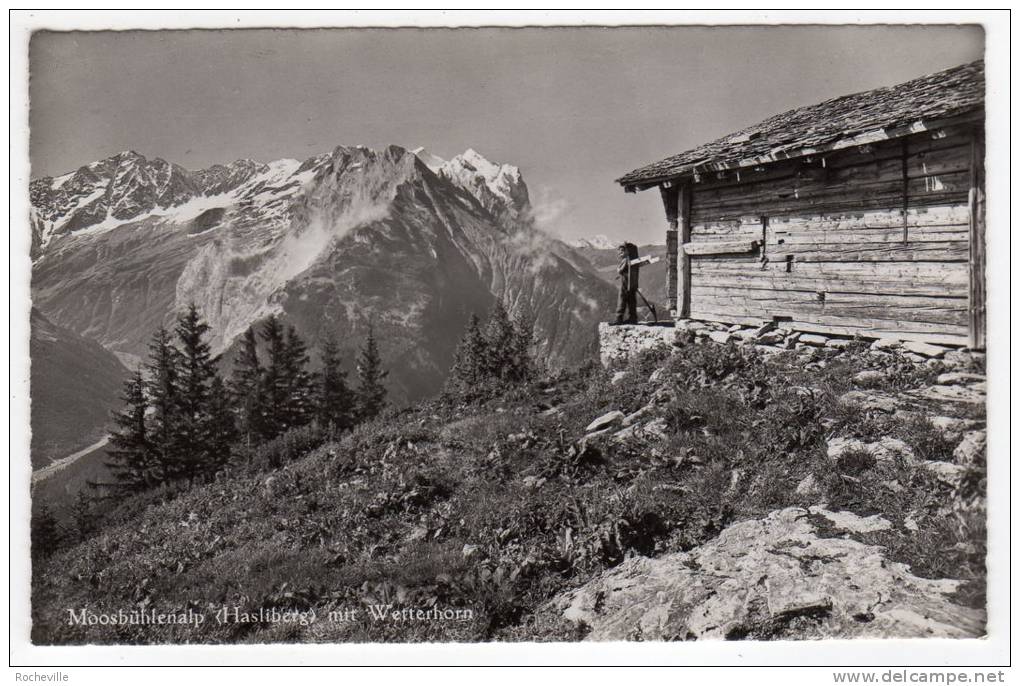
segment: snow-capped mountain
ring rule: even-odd
[[[53,322],[98,341],[125,359],[144,356],[151,333],[188,302],[195,301],[211,323],[216,351],[228,351],[245,328],[274,312],[284,316],[312,343],[328,333],[336,334],[352,352],[373,325],[390,365],[393,397],[399,401],[431,394],[441,386],[469,313],[484,314],[498,297],[518,311],[533,313],[545,359],[557,366],[579,360],[594,338],[595,324],[609,309],[613,292],[581,255],[533,227],[527,187],[517,167],[490,162],[472,149],[447,161],[393,146],[382,151],[343,146],[303,161],[286,159],[264,164],[249,159],[196,171],[126,152],[58,177],[38,179],[31,183],[33,232],[37,242],[32,284],[34,302]]]
[[[619,245],[603,234],[598,234],[587,238],[580,238],[569,241],[569,245],[575,248],[590,248],[600,250],[604,250],[615,249]]]

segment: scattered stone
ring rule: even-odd
[[[710,339],[717,343],[724,344],[729,342],[732,337],[730,333],[717,331],[713,331],[708,334]]]
[[[408,537],[408,541],[417,541],[424,540],[428,537],[429,531],[428,527],[420,526],[415,526],[412,530]]]
[[[859,516],[851,512],[844,511],[832,512],[818,506],[808,508],[810,513],[823,516],[837,528],[851,533],[868,533],[892,529],[892,523],[876,514],[866,517]]]
[[[958,369],[977,369],[983,367],[984,358],[984,354],[972,351],[958,350],[950,350],[944,354],[942,359],[944,363],[951,367]]]
[[[986,382],[986,376],[982,374],[956,371],[940,374],[937,379],[937,384],[942,385],[968,385],[977,382]]]
[[[522,482],[526,489],[533,490],[539,488],[546,482],[546,478],[532,475],[524,477]]]
[[[827,341],[829,340],[826,336],[815,334],[805,334],[800,335],[799,342],[809,345],[821,347],[826,345]]]
[[[916,520],[912,515],[908,515],[904,520],[903,524],[904,528],[910,531],[915,532],[919,531],[919,526]]]
[[[795,490],[797,494],[807,497],[816,497],[822,494],[822,490],[814,474],[809,474],[799,482]]]
[[[955,603],[952,596],[964,582],[947,579],[927,579],[914,576],[906,565],[888,560],[884,548],[847,538],[820,536],[817,515],[857,530],[885,526],[884,520],[857,517],[851,513],[830,513],[820,508],[786,508],[759,519],[732,524],[711,541],[690,551],[653,558],[634,556],[577,589],[557,596],[540,611],[554,613],[588,628],[585,641],[630,640],[718,639],[762,635],[772,638],[803,639],[976,637],[984,634],[985,612]]]
[[[881,338],[872,342],[871,347],[872,350],[876,350],[889,351],[901,348],[902,344],[900,340],[887,338]]]
[[[968,432],[960,443],[955,449],[953,455],[956,463],[962,465],[979,464],[983,462],[986,454],[987,444],[987,432],[983,429]]]
[[[903,349],[923,356],[927,358],[939,358],[952,349],[944,346],[936,345],[919,341],[907,341],[902,344]]]
[[[730,333],[735,333],[739,331],[742,327],[740,324],[735,324],[730,326],[725,330]]]
[[[612,385],[616,385],[624,380],[629,374],[625,371],[617,371],[612,375],[610,382]]]
[[[851,345],[853,341],[849,339],[831,339],[826,343],[826,347],[841,350]]]
[[[936,385],[912,393],[917,397],[932,400],[940,401],[963,402],[976,404],[985,402],[985,392],[979,389],[971,387],[957,385],[949,386],[943,386]]]
[[[928,417],[930,423],[938,429],[946,433],[953,434],[959,434],[968,429],[976,426],[977,422],[973,420],[945,416]]]
[[[665,372],[664,368],[657,368],[649,377],[648,382],[652,384],[657,384],[662,378]]]
[[[778,331],[773,331],[757,336],[757,342],[764,345],[777,345],[784,342],[785,338],[784,334]]]
[[[964,466],[942,461],[926,461],[922,463],[926,469],[930,470],[939,480],[955,488],[959,485],[966,470]]]
[[[837,460],[849,451],[865,451],[872,455],[877,461],[885,461],[894,459],[898,456],[910,461],[915,459],[914,453],[908,445],[901,440],[890,437],[883,437],[877,441],[871,442],[865,442],[855,438],[843,437],[837,437],[827,440],[827,454],[830,459]]]
[[[622,421],[622,426],[630,426],[650,415],[654,412],[654,407],[650,404],[649,404],[626,416]]]
[[[462,555],[464,559],[470,560],[481,556],[482,552],[479,545],[471,544],[465,544],[462,549]]]
[[[864,370],[854,375],[853,380],[854,384],[865,387],[873,387],[880,384],[886,380],[887,374],[878,370]]]
[[[613,410],[593,420],[585,429],[585,433],[598,432],[622,421],[625,417],[624,413],[618,410]]]
[[[874,392],[855,391],[846,392],[839,401],[846,404],[859,404],[863,409],[870,410],[875,410],[888,413],[894,412],[897,408],[898,404],[895,398],[885,394]]]
[[[623,429],[617,432],[613,435],[613,440],[619,442],[626,442],[634,439],[655,440],[660,440],[666,438],[667,425],[665,420],[660,417],[643,425],[639,424],[634,424]]]
[[[777,325],[774,321],[770,321],[763,324],[754,331],[755,336],[759,338],[770,332],[777,330]]]
[[[792,349],[797,346],[798,343],[803,334],[802,332],[793,332],[787,336],[785,340],[785,344],[788,349]]]

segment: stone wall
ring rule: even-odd
[[[676,321],[673,326],[629,325],[612,325],[604,323],[599,325],[600,356],[603,367],[625,362],[631,355],[657,347],[678,348],[689,342],[707,341],[753,345],[765,353],[770,353],[816,347],[839,349],[851,344],[854,339],[796,331],[768,323],[758,327],[751,327],[688,319]],[[867,342],[876,351],[897,352],[916,362],[941,358],[948,354],[954,354],[959,348],[914,341],[903,341],[885,338]]]

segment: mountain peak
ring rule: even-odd
[[[427,150],[425,147],[418,147],[410,151],[414,155],[434,173],[438,173],[444,164],[446,164],[446,160],[443,159]]]
[[[569,243],[572,247],[579,248],[590,248],[603,250],[616,248],[617,244],[604,234],[599,234],[585,238],[577,238]]]

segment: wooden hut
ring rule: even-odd
[[[984,63],[974,62],[894,86],[841,97],[780,114],[741,131],[630,172],[617,180],[628,193],[658,187],[665,207],[669,305],[675,317],[754,325],[775,320],[795,330],[874,338],[892,338],[984,348],[985,336],[983,140],[984,136]]]

